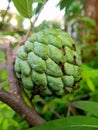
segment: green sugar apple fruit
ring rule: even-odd
[[[15,69],[16,75],[21,81],[24,88],[31,91],[34,95],[38,94],[42,96],[53,96],[51,95],[57,96],[61,96],[65,94],[67,92],[73,91],[76,85],[78,81],[79,82],[81,78],[81,52],[79,48],[68,34],[59,30],[53,29],[47,29],[42,31],[35,34],[28,39],[25,44],[20,47],[17,53],[15,64]]]

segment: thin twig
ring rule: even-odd
[[[30,23],[31,25],[23,39],[20,41],[18,45],[19,47],[25,43],[30,35],[31,32],[33,28],[33,25],[30,19]]]
[[[41,97],[42,100],[43,101],[41,101],[43,105],[46,105],[48,106],[48,110],[49,110],[58,118],[62,118],[62,116],[54,110],[48,105],[46,103]]]
[[[13,57],[12,50],[11,43],[10,43],[7,50],[7,64],[8,78],[10,88],[10,92],[15,94],[19,94],[20,93],[20,89],[18,81],[15,76],[14,68],[13,63]]]
[[[32,30],[34,26],[40,15],[44,7],[47,2],[47,0],[43,5],[39,12],[35,17],[34,21],[32,22],[30,18],[30,24],[31,24],[30,28],[27,32],[24,38],[19,44],[20,45],[24,44],[25,42],[28,38],[29,37]]]
[[[19,47],[25,43],[30,35],[33,28],[41,13],[43,9],[47,2],[46,0],[39,12],[35,17],[34,21],[32,22],[30,18],[30,21],[31,25],[23,39],[19,42],[14,52],[13,57],[13,62],[15,62],[17,50],[19,49]]]
[[[67,116],[71,115],[69,114],[72,113],[74,115],[78,115],[78,113],[75,108],[71,105],[71,102],[69,102],[67,103],[68,109]]]
[[[3,16],[2,23],[4,23],[5,18],[7,14],[10,7],[10,2],[12,1],[9,1],[7,8]]]

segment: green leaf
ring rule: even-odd
[[[38,3],[38,6],[36,7],[35,14],[39,13],[43,5],[42,3]]]
[[[44,0],[33,0],[33,2],[44,3],[46,1]]]
[[[78,16],[81,11],[81,6],[80,8],[81,2],[80,1],[74,0],[60,0],[60,3],[59,1],[58,5],[60,8],[60,10],[65,9],[65,15],[69,16],[73,14],[73,15],[78,14]]]
[[[2,126],[2,130],[8,130],[8,124],[9,126],[8,119],[5,119],[3,122]]]
[[[89,78],[87,78],[86,81],[88,86],[91,91],[95,91],[95,87],[91,79]]]
[[[81,116],[75,116],[73,117],[69,117],[56,120],[45,123],[42,125],[38,126],[34,128],[28,129],[29,130],[98,130],[98,118],[91,117]]]
[[[5,70],[1,70],[0,73],[0,77],[2,80],[6,80],[7,78],[7,71]]]
[[[72,0],[62,0],[57,4],[60,6],[60,10],[64,9],[66,6],[66,9],[68,9],[72,3],[74,1]]]
[[[13,0],[13,2],[16,8],[22,16],[23,16],[27,18],[31,18],[32,16],[32,6],[33,0]]]
[[[95,27],[96,26],[96,22],[92,19],[88,17],[83,16],[79,18],[81,19],[79,20],[81,20],[87,24],[88,24]]]
[[[5,61],[5,53],[2,51],[0,51],[0,62]]]
[[[98,69],[95,69],[88,66],[84,64],[82,66],[82,78],[85,79],[93,77],[98,77]]]
[[[87,85],[91,91],[94,91],[97,86],[98,82],[97,83],[98,80],[95,79],[98,79],[98,69],[93,68],[88,66],[89,65],[83,64],[82,67],[82,78],[87,84]]]
[[[18,127],[19,126],[19,122],[18,122],[12,118],[11,120],[10,118],[10,123],[14,125],[12,126]]]
[[[85,111],[92,115],[96,116],[97,118],[98,116],[98,102],[88,101],[76,101],[78,102],[74,102],[71,104],[75,107]]]

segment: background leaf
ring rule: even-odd
[[[57,4],[60,5],[60,10],[64,9],[66,7],[67,10],[69,8],[73,1],[74,0],[62,0]]]
[[[75,107],[83,110],[90,113],[91,114],[97,117],[98,117],[98,102],[90,101],[76,101],[78,102],[74,102],[71,104]]]
[[[87,84],[90,89],[90,90],[95,91],[95,88],[93,83],[91,79],[89,78],[86,79]]]
[[[75,116],[73,117],[69,117],[56,120],[48,122],[42,125],[38,126],[34,128],[28,129],[29,130],[68,130],[66,129],[71,130],[98,130],[98,118],[82,116]]]
[[[22,16],[23,16],[27,18],[31,18],[32,16],[32,6],[33,0],[13,0],[13,2],[16,8]]]
[[[33,0],[33,2],[44,3],[45,0]]]

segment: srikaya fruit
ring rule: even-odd
[[[17,53],[15,64],[15,68],[16,76],[20,79],[22,84],[24,88],[31,91],[34,95],[37,94],[43,96],[50,96],[52,95],[57,96],[61,96],[68,92],[72,91],[81,77],[81,53],[80,49],[72,39],[69,34],[56,29],[46,29],[31,36],[25,43],[25,44],[20,47]]]

